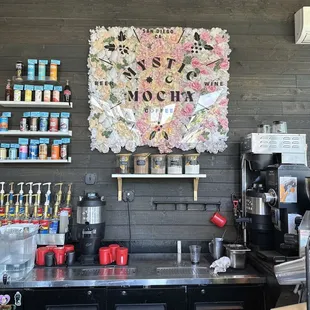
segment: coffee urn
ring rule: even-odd
[[[79,240],[80,246],[81,255],[80,259],[82,263],[92,263],[96,261],[98,257],[98,253],[100,246],[101,241],[104,237],[105,230],[104,207],[106,203],[103,196],[101,198],[96,192],[91,192],[79,197],[79,202],[77,208],[77,239]]]

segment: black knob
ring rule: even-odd
[[[205,289],[202,289],[201,292],[202,295],[205,295],[206,292]]]
[[[5,274],[3,276],[3,284],[6,285],[8,284],[8,276],[9,275]]]
[[[126,291],[122,291],[121,294],[122,296],[126,296],[127,294],[127,292]]]

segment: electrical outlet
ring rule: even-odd
[[[123,201],[128,202],[126,201],[131,202],[134,200],[135,196],[134,191],[132,190],[126,190],[124,191],[123,192]]]
[[[89,185],[93,185],[95,184],[97,179],[97,175],[94,173],[87,173],[85,176],[85,180],[84,178],[85,184]]]

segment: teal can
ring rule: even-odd
[[[16,160],[17,158],[17,149],[15,148],[10,148],[9,151],[9,159],[12,160]]]
[[[8,131],[8,118],[6,117],[0,117],[0,132],[7,131]]]

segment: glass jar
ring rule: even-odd
[[[135,154],[134,157],[134,173],[137,174],[148,174],[149,172],[149,158],[150,154],[148,153],[143,153],[139,154]]]
[[[154,154],[156,155],[151,155],[151,173],[154,174],[165,174],[166,172],[166,155],[160,154]]]
[[[200,167],[198,159],[199,155],[200,154],[186,154],[185,156],[184,154],[185,160],[185,174],[199,174],[200,170]]]
[[[117,173],[122,174],[127,174],[131,173],[131,161],[130,163],[131,154],[117,154]]]
[[[265,124],[261,124],[257,126],[257,133],[270,133],[270,125]]]
[[[182,170],[183,160],[183,155],[173,154],[169,155],[167,155],[167,158],[168,174],[182,174],[183,168]]]
[[[287,123],[284,121],[273,121],[272,128],[272,133],[287,133]]]

